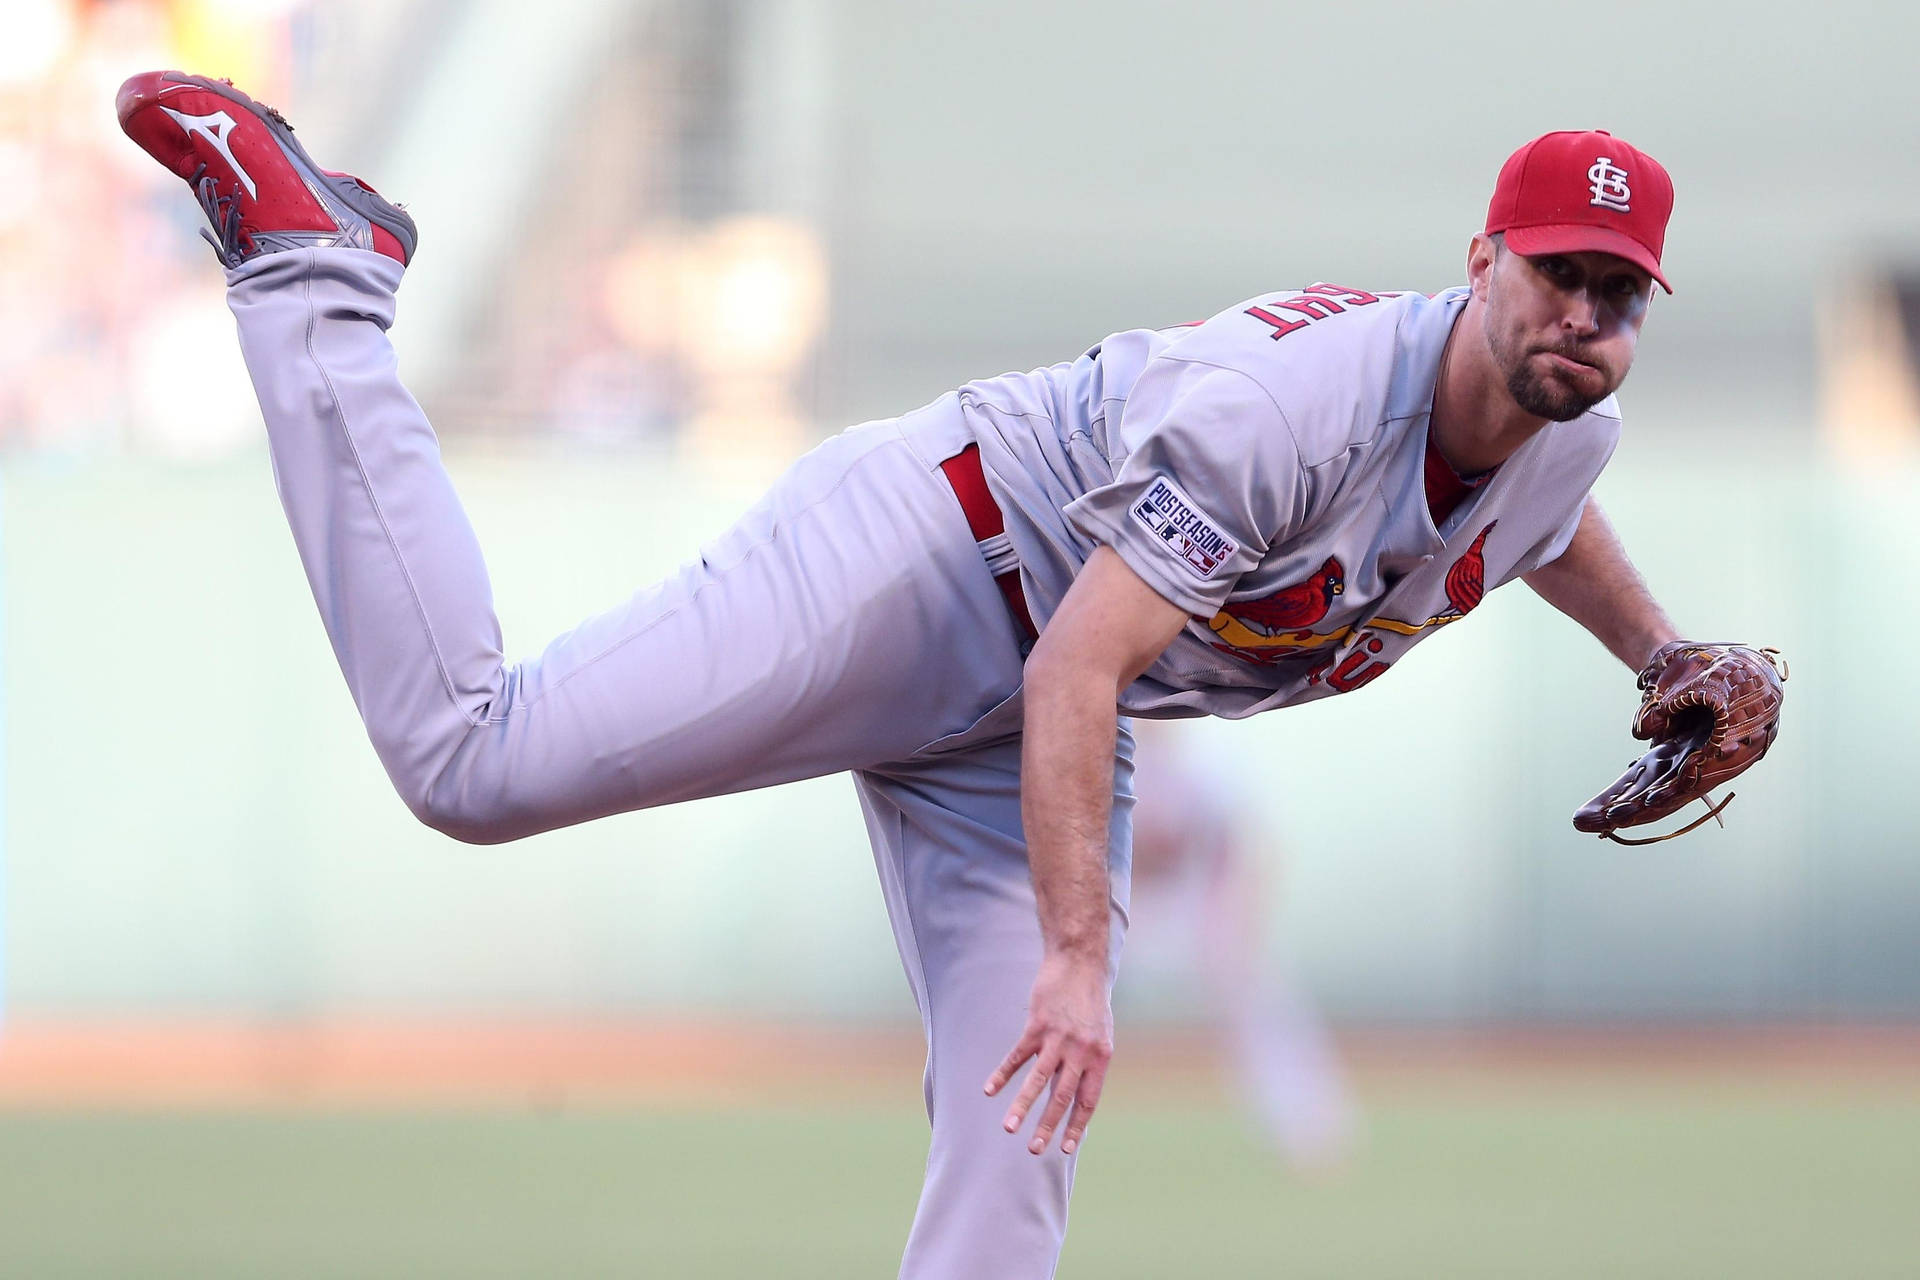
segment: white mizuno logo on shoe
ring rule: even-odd
[[[222,110],[205,116],[191,116],[161,105],[160,109],[177,122],[189,136],[197,133],[206,137],[218,151],[246,188],[248,195],[257,198],[257,188],[255,182],[233,155],[228,139],[236,125],[232,117]]]

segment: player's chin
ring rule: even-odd
[[[1538,418],[1559,422],[1571,421],[1583,415],[1605,395],[1593,396],[1550,377],[1529,377],[1524,375],[1509,380],[1508,390],[1521,409]]]
[[[1551,353],[1542,353],[1540,359],[1547,364],[1541,377],[1533,380],[1538,406],[1535,411],[1554,421],[1569,421],[1579,417],[1606,398],[1615,389],[1615,381],[1608,371],[1597,366],[1573,361]]]

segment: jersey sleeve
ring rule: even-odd
[[[1261,562],[1271,544],[1291,530],[1305,509],[1305,480],[1292,431],[1281,409],[1260,382],[1235,369],[1162,355],[1148,364],[1129,394],[1121,415],[1120,440],[1128,452],[1111,483],[1089,491],[1064,510],[1075,528],[1098,543],[1112,547],[1134,571],[1168,601],[1197,616],[1211,616],[1224,603],[1238,578]]]

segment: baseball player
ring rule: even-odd
[[[394,787],[422,822],[466,842],[497,843],[615,813],[851,770],[904,964],[925,1023],[931,1150],[901,1275],[976,1280],[1050,1275],[1063,1239],[1076,1151],[1098,1104],[1112,1048],[1110,1000],[1129,891],[1130,736],[1124,716],[1245,715],[1360,688],[1477,605],[1487,587],[1522,577],[1636,668],[1677,633],[1637,578],[1589,491],[1618,438],[1614,392],[1630,366],[1660,262],[1672,186],[1657,162],[1606,133],[1555,133],[1529,143],[1501,170],[1485,231],[1471,238],[1466,285],[1432,297],[1325,285],[1256,297],[1191,328],[1124,331],[1059,366],[969,384],[901,417],[854,426],[802,457],[738,523],[672,576],[554,640],[535,660],[506,665],[481,552],[386,336],[417,234],[411,218],[358,179],[319,168],[278,115],[222,81],[158,71],[129,79],[116,104],[124,131],[190,186],[208,216],[294,539],[341,670]]]

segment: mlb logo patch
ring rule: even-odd
[[[1238,549],[1237,543],[1222,532],[1173,481],[1160,475],[1131,509],[1132,517],[1176,556],[1193,575],[1203,580],[1210,579]]]

